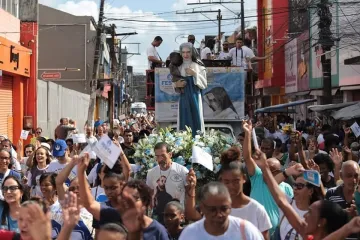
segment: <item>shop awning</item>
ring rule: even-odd
[[[359,103],[357,102],[349,102],[345,103],[335,104],[319,105],[315,105],[309,106],[307,107],[309,112],[317,112],[319,113],[327,111],[335,111],[349,106]]]
[[[358,102],[358,103],[341,109],[335,112],[331,115],[335,120],[348,120],[353,119],[360,118],[360,102]]]
[[[360,85],[357,85],[353,86],[344,86],[340,88],[341,91],[345,91],[358,90],[360,89]]]
[[[274,113],[290,107],[294,107],[295,106],[304,104],[318,101],[315,99],[305,99],[307,100],[302,100],[291,102],[289,103],[276,105],[263,108],[262,108],[255,110],[255,113],[267,113],[272,112]]]
[[[356,56],[358,57],[355,57],[347,59],[344,60],[344,65],[360,65],[360,56]]]
[[[310,95],[317,96],[323,96],[323,90],[321,89],[317,90],[312,90],[310,93]],[[332,96],[336,95],[336,94],[339,89],[340,88],[333,88],[332,91]]]

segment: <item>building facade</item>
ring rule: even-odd
[[[287,38],[289,24],[288,20],[290,12],[282,10],[288,8],[289,4],[288,0],[257,0],[258,8],[258,56],[269,56],[266,60],[258,63],[258,81],[255,82],[255,90],[261,97],[256,100],[261,102],[257,103],[258,107],[262,107],[279,104],[286,102],[284,84],[285,86],[285,48],[284,48]]]
[[[34,65],[33,51],[29,48],[30,44],[21,35],[22,26],[19,17],[19,1],[6,1],[2,0],[0,6],[0,94],[0,134],[8,136],[10,140],[16,143],[20,138],[21,131],[25,128],[31,130],[33,118],[29,117],[25,120],[32,112],[30,111],[34,106],[34,100],[33,92],[28,90],[31,86],[32,68]],[[34,43],[37,39],[31,39]]]
[[[96,24],[94,19],[89,16],[76,16],[39,4],[39,5],[38,57],[37,106],[38,126],[42,127],[46,136],[53,137],[53,130],[59,123],[60,117],[68,117],[77,121],[77,126],[82,128],[87,120],[87,114],[90,98],[90,81],[92,77],[95,50],[96,32]]]

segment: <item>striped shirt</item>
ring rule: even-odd
[[[346,200],[344,196],[343,189],[343,185],[341,185],[336,187],[328,189],[328,190],[325,196],[325,200],[328,200],[335,203],[339,204],[342,208],[343,209],[350,208],[351,204],[351,201],[349,204]]]

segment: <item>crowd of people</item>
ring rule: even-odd
[[[0,136],[1,145],[0,152],[0,239],[44,240],[55,239],[72,239],[76,240],[93,239],[128,239],[189,240],[193,239],[292,240],[303,239],[321,240],[358,239],[360,230],[360,191],[358,187],[359,177],[359,142],[346,123],[327,125],[317,121],[298,121],[295,127],[286,123],[293,121],[284,116],[270,117],[258,117],[253,124],[250,120],[242,122],[242,132],[238,137],[238,143],[224,152],[221,157],[221,169],[216,173],[217,179],[199,187],[195,171],[187,168],[172,160],[173,155],[167,142],[158,142],[154,148],[154,157],[158,164],[147,172],[146,182],[136,178],[138,165],[134,156],[135,146],[140,139],[156,131],[156,123],[152,112],[148,116],[129,115],[124,119],[114,121],[112,129],[109,124],[98,119],[93,126],[85,126],[83,130],[78,128],[73,120],[63,118],[55,130],[53,139],[45,138],[41,128],[36,129],[30,144],[23,146],[21,140],[16,146],[4,135]],[[105,134],[122,150],[112,169],[92,153],[83,151],[86,147],[99,141]],[[310,169],[321,173],[321,186],[308,182],[303,173]],[[86,135],[86,143],[73,143],[72,134],[82,132]],[[254,142],[253,128],[259,148]]]

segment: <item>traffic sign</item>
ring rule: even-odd
[[[60,79],[61,79],[61,73],[59,72],[44,72],[41,74],[41,78],[44,80]]]

